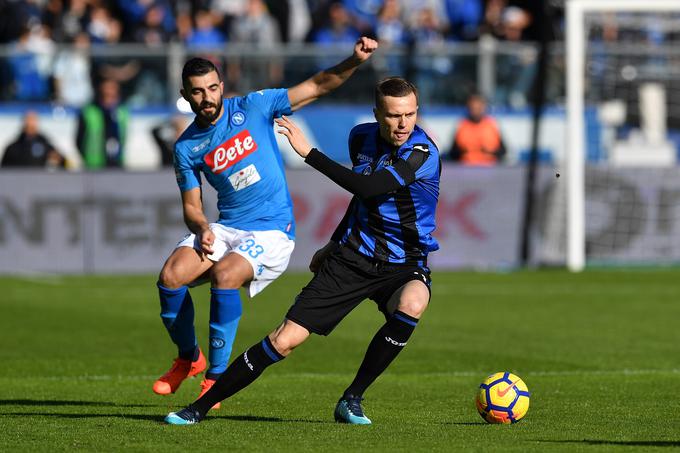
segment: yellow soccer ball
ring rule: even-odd
[[[476,406],[479,413],[486,422],[496,424],[506,424],[515,423],[524,417],[528,411],[530,399],[530,394],[526,385],[522,379],[512,373],[506,372],[499,372],[489,376],[480,384],[476,399]]]

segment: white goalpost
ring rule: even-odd
[[[669,13],[680,13],[680,0],[567,0],[566,5],[566,153],[565,157],[566,207],[566,263],[569,270],[579,272],[586,266],[586,153],[587,147],[585,118],[587,93],[588,88],[587,71],[587,55],[591,44],[589,40],[590,30],[586,24],[587,17],[595,15],[611,16],[620,21],[631,21],[638,20],[642,23],[652,15],[662,18]],[[644,126],[645,139],[654,136],[657,142],[654,153],[662,158],[656,159],[660,163],[674,162],[675,149],[664,142],[665,137],[657,138],[665,133],[665,90],[661,84],[647,83],[645,87],[640,87],[636,94],[640,98],[641,124],[650,118]],[[628,72],[634,77],[636,69],[633,64],[621,69],[625,77]],[[620,145],[618,149],[622,152],[635,147],[632,143],[628,148]],[[645,103],[649,106],[658,105],[658,109],[645,107]],[[680,23],[676,20],[676,27],[680,30]],[[640,12],[642,19],[635,17]]]

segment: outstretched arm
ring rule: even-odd
[[[363,199],[369,198],[388,193],[398,190],[402,185],[389,170],[382,169],[370,175],[358,174],[332,160],[316,149],[312,149],[302,131],[286,115],[274,120],[282,128],[277,131],[286,137],[295,151],[304,158],[306,163],[318,170],[343,188]],[[401,161],[399,169],[406,184],[411,183],[415,178],[415,171],[411,169],[405,161]]]
[[[312,102],[340,86],[353,74],[357,67],[367,60],[378,47],[378,42],[366,37],[362,37],[355,43],[353,55],[344,60],[337,65],[333,67],[318,73],[301,83],[292,87],[288,91],[288,95],[292,111],[294,111]]]

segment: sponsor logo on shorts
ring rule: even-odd
[[[363,169],[362,174],[365,175],[370,175],[372,172],[372,168],[369,166],[365,166],[367,167]]]
[[[193,233],[188,233],[185,235],[178,241],[177,246],[181,246],[179,245],[186,240],[193,235],[191,234]]]
[[[414,274],[419,276],[426,284],[428,283],[427,278],[423,273],[416,271],[414,271]]]
[[[262,273],[264,269],[264,266],[262,265],[258,265],[257,272],[257,276],[260,276]]]
[[[254,164],[252,164],[244,168],[231,174],[228,178],[231,184],[235,191],[241,190],[261,180],[261,177],[258,172]]]
[[[217,337],[211,337],[210,340],[210,344],[213,349],[220,349],[224,347],[226,342],[222,339]]]
[[[204,161],[214,174],[219,174],[243,159],[253,152],[257,150],[258,146],[247,129],[228,139],[216,148],[204,156]]]

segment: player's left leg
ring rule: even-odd
[[[386,323],[380,328],[371,341],[355,378],[338,402],[335,412],[336,421],[354,424],[371,424],[370,420],[364,415],[361,403],[365,391],[384,371],[403,349],[406,345],[420,318],[428,306],[430,295],[427,277],[425,282],[418,280],[411,280],[395,292],[397,299],[396,310],[388,316]]]
[[[211,288],[209,330],[209,361],[210,365],[201,384],[201,395],[208,391],[219,377],[226,369],[242,312],[242,307],[239,288],[252,279],[253,271],[250,263],[238,254],[230,253],[214,265],[211,274]],[[213,409],[219,409],[220,405],[218,402]]]

